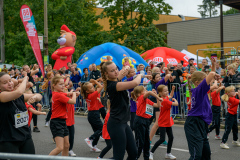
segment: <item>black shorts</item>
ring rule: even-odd
[[[64,137],[69,135],[69,132],[66,124],[66,120],[65,119],[61,119],[57,118],[55,119],[51,119],[50,124],[50,129],[54,139],[56,137],[58,136],[61,137],[65,138]]]
[[[154,112],[160,112],[160,109],[155,107],[154,108]]]

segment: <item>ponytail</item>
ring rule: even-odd
[[[112,61],[107,61],[109,62],[102,63],[101,70],[101,75],[103,80],[104,90],[103,96],[104,98],[107,90],[107,78],[105,74],[107,71],[107,66],[113,63]]]
[[[137,98],[135,94],[134,95],[134,91],[131,92],[131,97],[135,102],[137,99]]]
[[[225,90],[225,94],[221,96],[221,99],[226,102],[230,101],[229,100],[229,98],[228,93],[233,90],[235,91],[235,87],[233,86],[228,86],[230,87],[226,87]]]
[[[83,99],[86,99],[88,95],[86,91],[88,90],[88,84],[91,82],[84,82],[86,83],[82,83],[81,86],[81,94],[83,97]]]
[[[225,92],[225,94],[221,96],[221,99],[226,102],[228,102],[229,98],[229,97]]]

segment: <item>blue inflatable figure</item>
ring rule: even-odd
[[[107,57],[110,56],[112,61],[117,65],[119,69],[121,69],[123,65],[123,60],[126,56],[127,57],[129,58],[130,66],[134,67],[135,69],[139,64],[143,64],[145,67],[149,65],[148,64],[139,54],[124,46],[123,46],[113,43],[108,42],[94,47],[83,54],[81,56],[76,63],[77,63],[77,67],[80,68],[82,74],[82,70],[89,67],[89,65],[95,63],[96,65],[100,65],[101,62],[106,61],[107,61]]]

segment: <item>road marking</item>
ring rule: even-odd
[[[189,154],[189,150],[182,149],[176,148],[170,148],[173,150],[185,152],[188,152]],[[167,147],[163,146],[159,146],[159,148],[162,148],[167,149]],[[152,144],[151,146],[153,146]]]

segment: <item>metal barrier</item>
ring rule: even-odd
[[[0,159],[17,160],[15,159],[20,160],[95,160],[98,158],[91,158],[77,157],[73,157],[57,156],[40,155],[23,154],[7,153],[0,153]],[[102,159],[105,160],[107,159]]]

